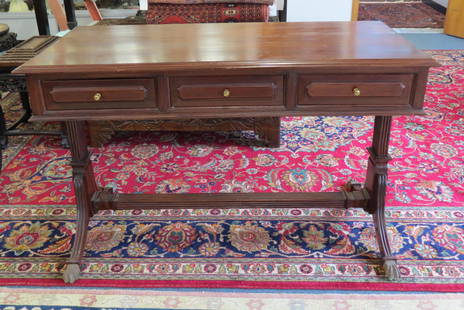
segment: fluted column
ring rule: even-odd
[[[70,144],[72,159],[71,165],[73,172],[73,180],[77,206],[77,213],[76,232],[74,242],[72,248],[70,257],[67,262],[63,275],[64,282],[72,283],[78,279],[80,275],[80,264],[84,252],[87,234],[89,218],[93,215],[91,199],[97,188],[94,177],[92,165],[90,161],[90,155],[87,148],[86,121],[67,121],[66,128]]]
[[[366,182],[365,187],[369,192],[371,197],[365,210],[373,215],[377,239],[384,264],[385,274],[391,280],[399,279],[399,271],[397,265],[396,259],[392,254],[387,232],[385,217],[385,203],[386,189],[388,170],[388,163],[391,158],[388,154],[388,150],[392,117],[390,116],[375,116],[374,135],[372,145],[368,150],[370,155],[368,165]]]

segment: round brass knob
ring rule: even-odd
[[[229,89],[224,89],[223,94],[224,97],[229,97],[231,92],[230,91]]]
[[[361,94],[361,92],[359,88],[355,87],[353,90],[353,95],[356,96],[360,96]]]
[[[102,94],[100,93],[95,93],[93,97],[94,100],[96,101],[100,101],[101,97],[102,99]]]

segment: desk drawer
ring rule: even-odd
[[[208,107],[231,106],[268,106],[283,105],[283,77],[279,75],[273,76],[246,76],[218,77],[214,76],[202,77],[175,77],[171,78],[171,102],[174,107]]]
[[[43,84],[45,103],[49,110],[89,109],[122,109],[139,108],[156,107],[155,96],[155,84],[153,79],[116,79],[114,80],[74,80],[52,81],[44,81]]]
[[[413,78],[413,74],[390,74],[376,75],[345,74],[341,75],[300,75],[298,89],[299,105],[317,105],[366,106],[404,106],[409,104]]]

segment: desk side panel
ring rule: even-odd
[[[26,83],[29,97],[30,105],[33,115],[41,116],[45,114],[46,112],[44,101],[43,91],[41,83],[42,80],[38,78],[34,77],[27,77]]]
[[[427,68],[419,68],[416,73],[414,78],[412,94],[411,104],[414,109],[421,109],[422,111],[423,106],[426,89],[426,87],[428,79],[429,69]]]

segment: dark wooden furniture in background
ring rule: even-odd
[[[17,34],[9,31],[10,30],[8,25],[0,23],[0,52],[2,52],[9,49],[13,47],[19,43],[16,38],[17,38]]]
[[[68,24],[69,29],[74,29],[78,24],[76,18],[75,12],[75,8],[74,1],[72,0],[64,0],[63,2],[65,10],[65,13]]]
[[[283,10],[279,10],[278,13],[278,18],[280,22],[286,22],[287,20],[287,0],[284,0],[284,3]]]
[[[33,0],[33,4],[39,35],[50,35],[50,30],[46,5],[46,0]]]
[[[14,72],[26,75],[35,120],[66,120],[71,147],[74,186],[77,199],[78,215],[76,238],[63,275],[66,282],[73,282],[79,278],[89,220],[98,210],[144,208],[219,208],[286,207],[332,207],[337,208],[360,207],[372,214],[386,274],[391,279],[399,278],[399,271],[388,241],[384,212],[386,188],[389,138],[392,116],[421,113],[429,66],[438,65],[381,22],[327,22],[323,23],[256,23],[80,27]],[[85,134],[86,120],[121,120],[176,119],[304,116],[311,115],[375,115],[374,138],[370,149],[365,187],[348,185],[342,192],[303,193],[155,194],[120,194],[98,187],[95,181]],[[87,44],[91,38],[99,38],[99,44]]]
[[[39,35],[51,35],[50,30],[48,18],[48,14],[46,4],[46,0],[33,0],[33,4],[37,27],[38,29]],[[69,29],[72,29],[77,26],[76,16],[75,15],[74,0],[63,0],[65,11]]]
[[[58,135],[62,136],[63,145],[67,145],[67,139],[63,131],[25,130],[17,129],[20,125],[27,122],[31,116],[31,109],[29,103],[28,93],[26,87],[26,81],[24,75],[11,73],[13,70],[27,61],[39,53],[45,48],[58,39],[58,37],[48,36],[35,36],[21,43],[0,56],[0,91],[11,92],[19,92],[20,98],[24,112],[22,116],[11,126],[7,127],[4,113],[0,104],[0,172],[2,168],[2,150],[6,148],[8,144],[8,136],[37,135]]]

